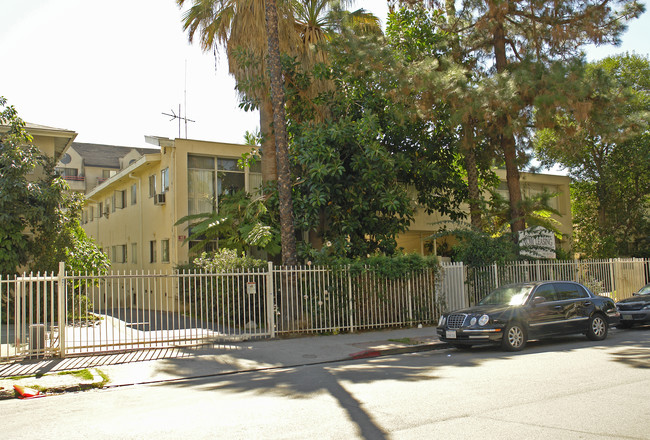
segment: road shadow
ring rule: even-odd
[[[582,335],[568,336],[530,342],[524,351],[512,353],[493,346],[475,347],[469,350],[459,350],[451,348],[425,353],[388,356],[370,359],[318,363],[272,368],[266,370],[216,376],[212,375],[197,379],[161,383],[154,386],[190,387],[208,392],[217,390],[235,393],[250,392],[258,394],[269,394],[294,399],[308,399],[317,394],[324,393],[334,398],[356,426],[361,438],[383,439],[388,437],[387,433],[377,424],[363,406],[346,388],[346,384],[368,384],[384,380],[410,382],[427,381],[441,379],[437,371],[444,367],[472,368],[479,367],[488,361],[513,359],[517,357],[552,352],[570,352],[588,348],[595,348],[611,352],[613,361],[622,362],[634,368],[647,368],[650,363],[650,331],[640,328],[638,334],[613,329],[608,340],[596,342],[588,340]],[[189,377],[203,373],[209,369],[213,359],[197,358],[188,363],[173,359],[166,360],[161,367],[161,372]],[[249,355],[245,350],[229,354],[246,360]],[[313,370],[313,374],[304,374],[304,368]],[[421,355],[427,356],[426,365],[422,363]]]

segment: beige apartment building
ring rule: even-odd
[[[545,191],[559,195],[550,200],[551,207],[557,210],[560,215],[553,215],[552,218],[557,221],[558,228],[562,235],[567,238],[559,245],[568,252],[571,247],[571,237],[573,228],[572,221],[570,194],[570,177],[557,175],[520,172],[520,178],[522,194],[525,198],[540,194]],[[437,247],[445,246],[446,238],[440,238],[435,242],[427,238],[440,229],[450,218],[436,213],[430,214],[420,211],[416,216],[408,231],[398,237],[398,245],[408,252],[415,252],[423,255],[432,254],[438,254]],[[506,171],[501,169],[494,170],[501,182],[497,190],[504,198],[509,199],[509,194],[506,183]]]
[[[32,144],[42,151],[47,156],[58,160],[63,156],[65,151],[73,142],[77,135],[75,131],[65,129],[57,128],[26,122],[25,129],[33,138]],[[8,131],[9,127],[0,124],[0,133]]]
[[[61,157],[56,166],[56,172],[64,178],[72,190],[85,194],[117,173],[124,168],[138,160],[142,155],[158,153],[159,149],[136,148],[130,147],[99,144],[73,142]]]
[[[147,152],[136,159],[126,155],[121,169],[86,194],[86,204],[82,219],[83,228],[110,257],[113,270],[134,270],[167,271],[189,261],[189,247],[185,240],[188,235],[187,225],[175,225],[178,220],[190,214],[209,212],[216,206],[220,194],[243,189],[252,192],[261,185],[261,172],[257,169],[240,169],[237,164],[243,153],[253,150],[252,146],[182,139],[172,139],[152,137],[147,139],[160,148],[154,153]]]
[[[82,223],[85,230],[110,257],[113,270],[136,270],[167,271],[190,261],[189,247],[185,240],[188,235],[187,225],[174,225],[178,220],[190,214],[209,212],[216,206],[220,194],[243,189],[253,193],[261,184],[260,168],[241,170],[236,163],[243,154],[256,148],[251,146],[194,140],[159,138],[147,138],[160,149],[145,150],[141,156],[138,149],[133,149],[120,160],[120,168],[86,194],[86,207],[83,214]],[[523,194],[529,196],[546,191],[559,194],[550,202],[561,214],[556,217],[560,231],[568,237],[572,231],[569,188],[570,177],[542,174],[520,173]],[[397,237],[398,246],[407,251],[424,255],[437,253],[437,246],[444,245],[444,237],[432,242],[429,238],[448,219],[444,216],[419,212],[409,230]],[[505,171],[496,170],[503,184],[498,189],[506,198]]]

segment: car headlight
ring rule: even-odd
[[[487,314],[483,314],[478,320],[478,324],[481,326],[483,326],[487,324],[489,320],[489,316]]]
[[[470,321],[470,325],[472,326],[476,324],[477,320],[477,318],[476,317],[472,317]]]
[[[445,324],[446,320],[446,319],[444,315],[440,315],[442,316],[439,318],[438,326],[443,326]]]
[[[650,304],[646,305],[641,309],[646,310],[650,310]]]

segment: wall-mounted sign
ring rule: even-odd
[[[529,228],[524,231],[519,231],[519,244],[521,249],[520,253],[524,256],[528,256],[533,258],[552,259],[556,258],[555,248],[555,238],[554,233],[540,226],[532,228]]]

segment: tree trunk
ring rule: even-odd
[[[471,120],[463,124],[463,133],[461,143],[463,150],[466,172],[467,170],[468,182],[469,203],[470,213],[471,225],[478,230],[482,230],[482,221],[480,201],[480,193],[478,181],[478,173],[474,145],[473,128]]]
[[[273,109],[270,97],[266,97],[260,104],[259,113],[260,111],[260,130],[262,137],[262,155],[261,164],[262,180],[264,183],[277,180],[277,171],[276,152],[275,135],[273,131]]]
[[[503,153],[506,167],[506,177],[509,193],[509,197],[511,230],[514,236],[513,239],[518,241],[518,232],[525,230],[525,222],[521,206],[521,200],[520,177],[516,161],[516,144],[514,135],[509,128],[507,115],[503,114],[499,119],[499,125],[503,131],[499,138],[500,147]],[[491,19],[495,24],[493,41],[495,58],[495,66],[498,73],[505,72],[508,63],[506,53],[506,39],[504,27],[505,13],[504,5],[499,2],[490,1],[489,6],[490,10],[489,14]]]
[[[271,100],[273,111],[273,126],[275,134],[278,181],[279,205],[282,251],[282,265],[297,265],[295,230],[293,220],[293,210],[291,194],[291,182],[288,149],[288,138],[286,128],[285,103],[281,69],[278,33],[278,18],[275,0],[266,0],[266,23],[269,53],[268,68],[271,87]]]

